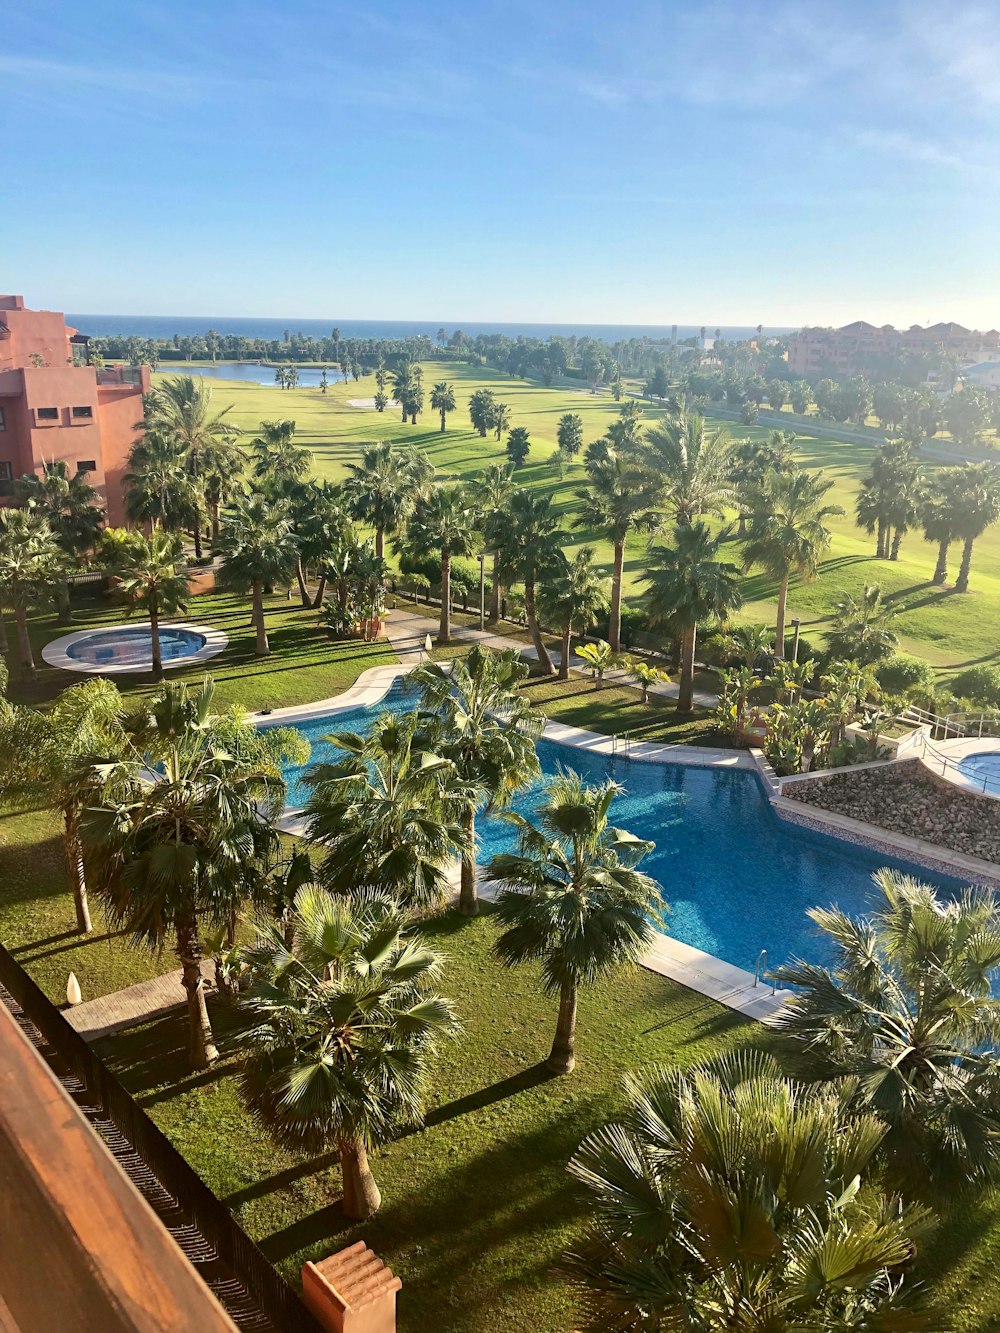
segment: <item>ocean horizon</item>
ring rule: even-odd
[[[328,337],[336,326],[342,338],[397,339],[425,335],[436,341],[438,328],[445,328],[449,334],[459,329],[471,336],[494,333],[545,339],[554,336],[589,337],[610,342],[642,338],[670,340],[672,325],[608,324],[575,324],[430,320],[418,321],[307,319],[288,318],[88,314],[66,314],[67,322],[82,333],[95,337],[132,336],[170,340],[175,336],[194,337],[213,329],[220,334],[281,341],[286,331],[314,337]],[[726,326],[705,322],[706,335],[712,338],[717,328],[727,340],[743,340],[757,333],[755,326]],[[677,324],[678,340],[698,336],[702,326]],[[765,333],[774,336],[795,331],[787,327],[765,328]]]

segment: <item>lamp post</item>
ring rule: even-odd
[[[793,663],[797,663],[799,649],[800,631],[801,622],[799,618],[793,618],[792,623],[794,630],[794,635],[792,655],[792,659]]]
[[[479,591],[479,627],[481,633],[485,628],[485,562],[486,554],[485,551],[479,553],[478,559],[480,568]]]

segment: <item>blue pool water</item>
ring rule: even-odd
[[[657,843],[642,865],[661,884],[670,910],[664,925],[669,935],[751,971],[761,948],[766,948],[771,966],[795,955],[821,962],[825,952],[823,941],[805,914],[811,906],[835,904],[853,914],[872,905],[871,874],[882,865],[902,869],[953,894],[961,883],[911,864],[781,820],[774,814],[753,771],[618,760],[614,776],[626,788],[613,807],[613,822]],[[544,773],[571,767],[589,781],[603,780],[609,773],[609,758],[542,740],[537,746]],[[367,731],[379,709],[358,709],[298,725],[314,746],[310,763],[334,757],[334,751],[322,738],[334,730]],[[501,819],[480,818],[481,860],[513,845],[512,830]],[[303,806],[308,796],[301,768],[287,769],[289,809]],[[397,683],[379,706],[401,714],[412,709],[412,699]],[[537,789],[520,796],[514,808],[528,815],[538,801]]]
[[[968,756],[959,762],[958,767],[960,773],[984,791],[992,793],[1000,793],[1000,752],[986,752]]]
[[[136,626],[97,631],[88,634],[66,648],[66,655],[74,660],[94,666],[120,667],[146,664],[152,665],[152,646],[151,633],[148,626]],[[191,655],[205,647],[206,638],[195,631],[164,626],[160,631],[160,645],[164,663]]]

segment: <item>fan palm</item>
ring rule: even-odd
[[[571,637],[574,631],[585,634],[609,607],[607,581],[594,562],[594,550],[584,546],[563,570],[551,577],[543,586],[539,593],[539,607],[548,624],[561,634],[561,656],[558,675],[560,680],[568,680],[571,654]]]
[[[991,526],[1000,520],[1000,468],[991,463],[967,463],[956,471],[950,491],[953,507],[955,537],[964,544],[959,573],[954,590],[960,593],[968,592],[971,561],[975,541]]]
[[[680,412],[647,432],[645,441],[635,453],[635,458],[657,489],[659,507],[664,509],[673,523],[687,525],[700,515],[721,515],[732,496],[730,473],[731,440],[725,428],[708,430],[702,417],[692,413]]]
[[[725,619],[743,603],[737,566],[715,560],[721,547],[730,534],[729,528],[714,534],[703,521],[689,524],[679,523],[674,527],[674,547],[657,546],[651,549],[647,568],[640,578],[650,586],[646,594],[650,626],[679,633],[681,648],[678,711],[690,712],[693,706],[695,656],[698,623],[710,618]]]
[[[474,492],[477,498],[477,511],[479,525],[488,548],[492,550],[492,572],[489,623],[495,625],[499,623],[500,617],[501,569],[501,550],[509,500],[514,489],[512,464],[493,464],[480,473],[476,479]]]
[[[253,623],[256,631],[256,653],[258,657],[268,656],[271,652],[267,636],[263,596],[264,588],[290,576],[297,562],[298,540],[293,532],[289,506],[286,501],[268,502],[259,496],[238,504],[227,511],[220,535],[222,563],[218,578],[220,587],[251,594]]]
[[[274,496],[286,496],[294,485],[302,481],[310,471],[313,456],[307,448],[294,444],[296,424],[293,420],[283,419],[275,421],[260,421],[260,434],[251,441],[254,476],[259,485]]]
[[[481,807],[487,812],[505,808],[514,796],[538,776],[540,769],[535,743],[544,728],[545,716],[533,708],[518,687],[530,671],[515,648],[496,653],[477,644],[466,657],[455,660],[449,672],[435,662],[420,666],[411,678],[421,691],[421,706],[430,714],[434,751],[451,762],[458,778],[467,788],[469,797],[461,816],[463,835],[461,866],[460,912],[470,917],[478,911],[476,872],[476,814]]]
[[[162,433],[151,428],[131,447],[126,471],[123,476],[125,513],[130,522],[147,524],[150,531],[160,526],[174,532],[194,525],[197,519],[199,483],[192,477],[180,448]]]
[[[219,538],[222,506],[236,495],[242,483],[242,478],[246,463],[246,455],[242,446],[234,436],[220,436],[208,442],[202,451],[200,461],[200,468],[211,519],[211,534],[213,544],[217,544]]]
[[[932,583],[939,586],[946,582],[949,547],[958,535],[956,526],[957,512],[952,493],[958,469],[942,469],[933,475],[921,511],[921,521],[925,539],[936,544],[938,551]]]
[[[831,534],[826,524],[828,518],[844,513],[840,506],[822,503],[834,481],[801,470],[789,472],[768,472],[758,487],[747,494],[746,502],[750,517],[750,526],[743,554],[744,571],[757,564],[778,581],[775,645],[775,656],[783,657],[788,587],[793,570],[806,581],[815,577],[819,560],[830,544]]]
[[[28,627],[28,613],[57,595],[57,589],[64,583],[66,558],[47,519],[33,509],[0,509],[0,605],[7,605],[13,610],[17,633],[20,669],[23,679],[33,681],[38,679]]]
[[[595,530],[612,542],[614,552],[612,574],[608,640],[614,653],[621,651],[621,619],[623,572],[627,538],[631,531],[652,532],[656,525],[655,507],[658,487],[645,475],[627,467],[619,454],[596,462],[589,467],[589,485],[576,493],[581,506],[574,526]]]
[[[147,396],[145,415],[147,427],[174,445],[184,459],[193,478],[199,481],[203,454],[221,439],[231,439],[239,434],[239,428],[225,420],[233,405],[213,413],[211,386],[203,377],[179,376],[173,379],[166,379]],[[202,557],[201,512],[201,494],[198,486],[193,495],[195,509],[193,531],[196,559]]]
[[[495,914],[502,930],[494,947],[502,963],[509,966],[538,961],[544,990],[559,997],[557,1029],[546,1067],[554,1074],[565,1074],[574,1068],[578,989],[638,959],[651,942],[663,905],[658,884],[636,867],[653,844],[609,824],[609,810],[619,787],[612,781],[588,787],[576,773],[568,772],[548,780],[534,823],[512,812],[506,816],[518,830],[518,851],[492,857],[485,878],[500,888]]]
[[[830,654],[836,659],[848,659],[864,664],[874,663],[892,654],[899,641],[893,626],[898,610],[883,601],[881,585],[877,584],[866,584],[860,599],[849,593],[837,604],[832,628],[827,637],[827,644]]]
[[[886,868],[873,876],[880,895],[879,908],[869,917],[853,918],[838,909],[813,909],[809,914],[830,942],[834,959],[829,968],[796,960],[777,970],[780,979],[797,988],[779,1018],[783,1030],[808,1050],[822,1077],[851,1076],[854,1106],[881,1119],[887,1129],[883,1149],[891,1175],[910,1188],[929,1174],[952,1189],[961,1182],[973,1184],[996,1180],[1000,1166],[1000,1076],[997,1065],[1000,1004],[990,993],[991,974],[1000,964],[1000,907],[993,892],[969,889],[953,902],[939,899],[932,888]]]
[[[583,1244],[568,1257],[568,1268],[581,1289],[585,1329],[610,1333],[737,1329],[755,1333],[822,1333],[873,1330],[895,1333],[941,1330],[941,1313],[920,1308],[921,1292],[899,1274],[912,1258],[915,1239],[928,1229],[927,1214],[882,1193],[875,1180],[875,1160],[884,1131],[875,1116],[847,1114],[838,1088],[804,1086],[783,1076],[771,1056],[751,1050],[690,1070],[656,1068],[626,1080],[627,1108],[623,1119],[587,1137],[568,1167],[583,1189],[592,1220]]]
[[[566,567],[563,549],[564,534],[557,529],[558,520],[551,495],[544,495],[537,491],[518,489],[510,495],[506,522],[501,533],[502,543],[501,567],[508,578],[520,580],[523,584],[525,617],[540,666],[547,675],[553,673],[552,661],[540,632],[536,604],[536,590],[539,583]]]
[[[102,555],[107,565],[119,578],[118,591],[126,600],[129,615],[140,609],[149,615],[150,628],[152,671],[155,681],[164,678],[160,636],[160,619],[186,609],[188,599],[188,585],[181,539],[177,534],[156,528],[148,538],[135,530],[106,530],[102,540]]]
[[[456,409],[456,398],[454,386],[448,382],[442,381],[432,386],[430,401],[431,408],[439,412],[441,425],[440,429],[443,434],[446,430],[446,418],[448,413]]]
[[[71,474],[65,461],[46,464],[43,475],[27,474],[18,481],[16,489],[18,497],[24,505],[47,519],[60,549],[66,557],[68,566],[78,565],[98,544],[104,516],[97,491],[88,483],[86,472]],[[57,592],[60,623],[68,623],[73,619],[68,584],[60,581]]]
[[[131,934],[135,940],[159,951],[173,935],[188,999],[191,1065],[201,1069],[218,1057],[204,997],[201,927],[229,926],[243,902],[266,897],[269,868],[278,844],[271,822],[285,800],[278,759],[290,752],[288,732],[259,730],[238,714],[212,715],[213,684],[207,677],[201,688],[191,692],[183,683],[165,685],[151,703],[134,756],[122,762],[90,768],[88,777],[104,786],[104,796],[83,810],[80,827],[92,894],[102,902],[110,924]]]
[[[450,641],[451,609],[451,568],[453,556],[470,555],[475,546],[476,517],[470,493],[464,486],[437,486],[426,496],[417,497],[404,534],[397,543],[398,553],[406,553],[419,558],[437,557],[440,561],[441,601],[438,642],[445,645]]]
[[[511,411],[507,404],[497,401],[492,408],[491,426],[495,431],[497,441],[501,440],[503,432],[509,428],[511,421]]]
[[[355,518],[370,525],[374,529],[376,553],[379,558],[385,558],[385,535],[396,532],[405,523],[424,478],[418,457],[409,451],[395,448],[390,443],[380,443],[365,448],[358,464],[349,465],[349,473],[344,489]]]
[[[321,884],[333,892],[350,893],[371,884],[388,889],[409,905],[425,907],[442,901],[451,862],[465,847],[460,821],[466,793],[459,785],[454,765],[434,750],[426,733],[418,732],[418,718],[382,714],[367,737],[342,731],[325,738],[344,757],[313,766],[305,777],[311,791],[306,810],[308,841],[326,850],[316,873]]]
[[[451,1003],[432,989],[443,959],[425,945],[404,936],[405,916],[391,895],[368,892],[352,898],[334,897],[312,885],[298,891],[292,916],[294,944],[289,948],[280,931],[273,930],[243,955],[255,982],[242,1004],[251,1025],[238,1042],[242,1058],[240,1085],[245,1101],[282,1147],[314,1154],[333,1147],[341,1158],[344,1215],[353,1220],[366,1220],[379,1208],[382,1199],[368,1162],[368,1151],[420,1119],[422,1098],[437,1044],[458,1029]]]
[[[73,893],[78,930],[87,934],[92,928],[79,827],[81,810],[95,790],[84,767],[90,762],[115,762],[127,753],[131,745],[123,722],[126,705],[113,682],[100,677],[69,687],[49,710],[41,711],[0,701],[0,803],[8,807],[52,808],[62,815],[64,852]]]

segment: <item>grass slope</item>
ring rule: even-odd
[[[522,483],[552,492],[571,536],[568,551],[590,541],[610,564],[610,547],[593,533],[572,528],[576,489],[586,478],[579,464],[561,478],[552,460],[559,417],[569,410],[583,416],[585,441],[600,437],[616,413],[613,400],[582,389],[543,386],[511,379],[502,373],[452,362],[424,364],[425,391],[439,378],[455,383],[458,405],[442,436],[436,414],[426,411],[416,426],[402,424],[396,411],[381,413],[349,405],[351,399],[371,398],[375,390],[373,377],[331,386],[327,395],[312,387],[287,390],[232,381],[212,381],[218,405],[233,404],[232,419],[252,435],[261,419],[291,417],[297,422],[299,440],[314,451],[316,475],[338,481],[366,442],[382,439],[406,441],[427,450],[442,479],[472,479],[482,468],[506,456],[493,435],[482,440],[468,422],[468,400],[475,388],[490,387],[511,409],[512,423],[527,426],[533,443],[528,463],[518,474]],[[853,507],[860,480],[873,454],[870,446],[800,437],[801,462],[835,478],[830,498],[848,511],[833,523],[834,541],[817,580],[808,586],[793,582],[789,613],[803,618],[803,633],[812,638],[822,634],[840,597],[877,580],[904,609],[899,625],[904,647],[927,657],[944,673],[954,672],[973,662],[1000,660],[996,631],[1000,621],[1000,526],[977,542],[970,593],[962,597],[930,586],[935,552],[916,532],[906,537],[898,563],[874,560],[873,541],[853,525]],[[756,574],[749,577],[743,620],[771,620],[776,589],[773,581]],[[644,541],[633,538],[626,559],[626,588],[635,597],[644,562]],[[737,436],[766,435],[768,430],[721,422]],[[651,423],[662,413],[646,408],[645,419]],[[956,572],[960,552],[955,548],[952,573]]]

